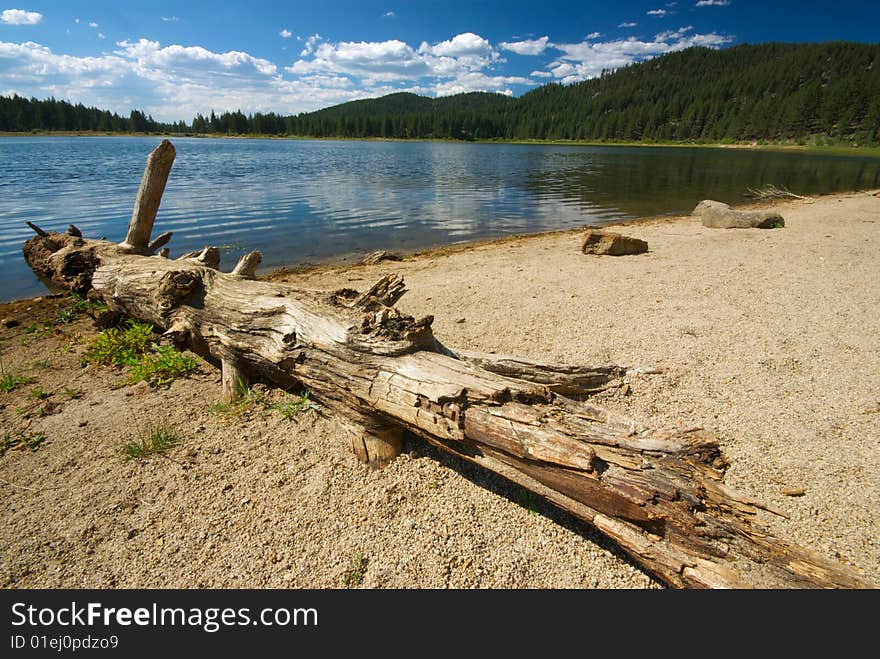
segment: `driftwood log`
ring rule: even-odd
[[[759,504],[723,484],[726,462],[714,437],[702,430],[656,433],[574,397],[608,386],[624,373],[620,367],[584,367],[542,364],[516,358],[454,351],[441,344],[431,333],[432,316],[416,319],[399,312],[394,305],[406,291],[402,278],[389,274],[363,293],[347,289],[330,292],[311,291],[253,279],[258,253],[245,256],[229,274],[218,271],[219,251],[211,247],[172,260],[153,253],[159,240],[148,242],[158,203],[142,203],[141,196],[162,195],[153,168],[171,169],[166,157],[150,157],[127,241],[124,245],[40,230],[22,246],[25,259],[40,276],[58,286],[102,299],[113,309],[154,325],[179,345],[186,346],[222,367],[224,396],[235,397],[237,382],[261,380],[283,387],[303,386],[335,413],[350,432],[352,447],[363,461],[380,466],[401,452],[404,430],[521,485],[603,532],[654,576],[674,587],[864,587],[868,585],[848,568],[776,538],[754,521]],[[170,145],[158,147],[167,156]]]

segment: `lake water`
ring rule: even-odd
[[[748,188],[772,183],[798,193],[819,193],[880,187],[880,158],[697,148],[587,147],[498,144],[315,141],[175,138],[177,155],[152,234],[173,230],[172,256],[211,244],[222,248],[221,269],[230,270],[240,254],[257,248],[264,253],[263,269],[357,256],[378,248],[404,252],[431,246],[512,234],[562,229],[648,215],[688,213],[705,197],[737,204]],[[19,248],[32,233],[24,224],[27,219],[48,230],[63,230],[74,222],[86,236],[123,240],[146,159],[160,138],[90,137],[0,137],[0,301],[46,292],[24,262]]]

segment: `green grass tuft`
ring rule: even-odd
[[[7,451],[19,447],[24,447],[29,449],[34,453],[47,438],[41,433],[28,433],[20,432],[15,435],[5,434],[0,441],[0,456],[4,456]]]
[[[0,392],[4,393],[8,393],[12,391],[20,385],[29,384],[33,382],[34,378],[27,376],[19,376],[12,373],[5,373],[0,374]]]
[[[343,574],[343,582],[346,587],[350,587],[362,585],[364,580],[369,560],[364,554],[357,554],[352,561],[352,567]]]
[[[126,442],[122,448],[127,459],[140,459],[155,454],[163,453],[180,441],[178,437],[171,428],[162,424],[158,424],[147,428],[137,437]]]
[[[287,420],[294,420],[302,413],[309,410],[321,411],[321,406],[310,399],[310,393],[306,391],[300,395],[295,397],[291,400],[282,401],[271,405],[270,408],[280,413],[283,418]]]
[[[142,381],[154,381],[161,386],[169,384],[178,378],[184,377],[198,370],[198,364],[197,360],[181,353],[171,346],[155,346],[153,352],[144,354],[139,362],[132,366],[129,373],[129,379],[131,383]]]

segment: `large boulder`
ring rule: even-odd
[[[600,231],[586,231],[582,246],[582,252],[586,254],[595,254],[616,256],[638,254],[647,252],[648,246],[646,241],[616,233]]]
[[[764,229],[779,228],[784,226],[784,219],[776,212],[765,210],[746,211],[733,209],[727,204],[712,200],[703,200],[694,208],[693,215],[702,217],[702,225],[711,228],[759,228]]]

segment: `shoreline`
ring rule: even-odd
[[[220,395],[219,371],[203,363],[195,375],[163,387],[128,385],[124,371],[80,364],[96,332],[88,316],[58,322],[65,298],[15,302],[18,327],[0,327],[3,370],[34,380],[0,396],[0,420],[9,432],[39,433],[45,438],[35,449],[11,448],[0,458],[0,491],[8,501],[0,541],[0,587],[87,588],[350,588],[352,565],[362,567],[357,585],[369,588],[657,588],[658,584],[601,536],[517,487],[411,437],[404,454],[383,470],[371,472],[354,459],[336,420],[311,411],[289,421],[271,410],[287,393],[263,390],[264,401],[232,416],[213,409]],[[388,271],[402,274],[409,290],[396,305],[414,318],[433,314],[435,336],[452,348],[516,355],[551,362],[652,367],[627,377],[626,386],[597,394],[595,404],[654,428],[702,427],[715,434],[730,463],[724,482],[786,516],[760,512],[757,520],[780,536],[854,568],[870,583],[880,586],[880,397],[880,305],[875,288],[880,256],[880,193],[871,190],[752,205],[776,207],[787,221],[783,229],[707,229],[693,216],[663,216],[623,221],[612,228],[649,242],[647,254],[609,258],[581,254],[578,229],[447,246],[379,265],[342,264],[277,276],[291,285],[320,290],[364,289]],[[165,456],[126,461],[120,445],[157,420],[167,424],[181,439]],[[2,317],[13,314],[9,303],[0,306]]]
[[[853,156],[880,157],[880,146],[853,146],[835,145],[831,146],[803,145],[792,143],[769,143],[761,144],[754,142],[715,143],[679,142],[660,142],[549,140],[509,140],[495,139],[461,140],[434,138],[423,138],[413,139],[370,137],[363,138],[330,136],[326,137],[260,134],[229,135],[184,133],[120,133],[97,131],[62,131],[0,132],[0,138],[29,137],[112,137],[218,139],[242,140],[246,139],[265,140],[369,142],[485,144],[586,147],[591,148],[604,147],[673,148],[727,149],[816,154],[834,156]]]

